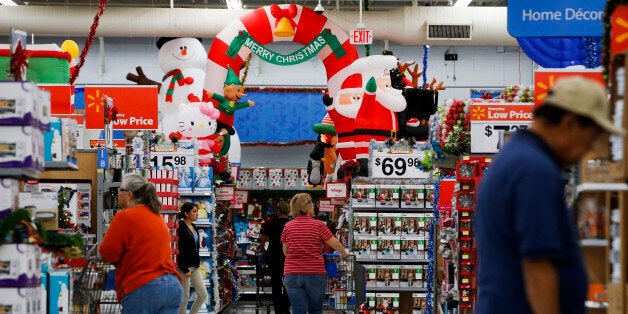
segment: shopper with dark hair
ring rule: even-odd
[[[291,200],[290,207],[295,219],[287,223],[282,234],[281,239],[285,256],[284,282],[291,304],[293,314],[309,313],[314,314],[322,313],[326,282],[326,274],[323,256],[322,257],[323,244],[327,244],[340,253],[340,257],[344,259],[348,257],[348,253],[341,243],[329,230],[324,222],[314,219],[314,206],[311,196],[306,193],[298,193]]]
[[[161,206],[153,184],[148,182],[139,174],[131,173],[123,176],[121,185],[118,191],[118,203],[123,210],[116,213],[100,245],[99,251],[102,258],[116,265],[116,291],[118,300],[122,305],[122,313],[177,313],[182,299],[181,280],[173,263],[170,243],[171,237],[167,227],[160,213]]]
[[[288,217],[290,206],[286,201],[279,201],[275,207],[277,216],[263,225],[260,232],[261,233],[260,242],[261,251],[265,261],[269,265],[271,272],[271,280],[273,304],[275,313],[279,314],[290,313],[290,302],[283,285],[283,279],[285,256],[282,249],[282,245],[280,240],[285,224],[291,220]],[[266,249],[266,243],[268,243],[268,248]]]
[[[200,244],[200,238],[197,229],[192,223],[198,219],[198,206],[190,201],[182,204],[178,218],[180,218],[178,232],[178,269],[183,279],[183,301],[180,306],[179,311],[180,314],[185,314],[187,309],[188,300],[190,295],[190,285],[196,290],[196,296],[189,313],[194,314],[198,313],[208,296],[203,280],[202,272],[199,270],[200,262],[199,252]]]
[[[562,79],[551,87],[543,104],[536,110],[533,125],[526,130],[518,132],[503,148],[489,167],[480,184],[475,215],[475,230],[478,252],[478,296],[475,311],[480,314],[505,313],[563,313],[576,314],[585,313],[585,301],[588,287],[586,273],[572,218],[565,202],[565,181],[562,175],[562,167],[576,163],[592,147],[596,140],[606,133],[622,134],[623,130],[617,128],[609,118],[609,105],[606,92],[599,83],[580,77]]]

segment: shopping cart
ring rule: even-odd
[[[353,312],[356,307],[355,279],[354,275],[355,267],[355,256],[351,255],[346,259],[341,259],[339,254],[324,254],[326,272],[327,274],[327,281],[324,305],[325,310],[339,311],[343,313]]]
[[[72,313],[81,314],[92,314],[96,313],[111,314],[121,313],[122,306],[118,303],[115,288],[115,269],[113,265],[97,257],[93,257],[88,260],[74,284],[74,289],[72,309]]]
[[[265,308],[267,314],[271,314],[272,299],[271,288],[272,290],[271,279],[271,271],[269,265],[265,263],[264,259],[262,254],[257,254],[256,271],[256,312],[258,313]]]

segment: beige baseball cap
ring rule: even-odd
[[[550,103],[555,106],[565,110],[591,119],[603,129],[608,132],[613,134],[622,135],[626,134],[624,130],[615,126],[613,122],[609,117],[610,113],[610,105],[607,99],[607,94],[605,89],[597,82],[583,77],[575,76],[561,79],[552,86],[549,91],[544,103]]]

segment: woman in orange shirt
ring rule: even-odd
[[[171,238],[164,220],[160,214],[161,204],[156,194],[154,185],[148,182],[139,174],[131,173],[124,176],[118,192],[118,203],[123,210],[116,213],[100,245],[99,251],[102,258],[116,265],[116,289],[118,300],[122,305],[122,313],[178,313],[179,307],[182,301],[183,293],[181,285],[181,279],[174,265],[172,258],[170,242]]]

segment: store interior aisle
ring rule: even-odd
[[[225,314],[258,314],[256,313],[263,314],[273,314],[275,313],[271,305],[267,310],[266,306],[262,306],[257,309],[255,301],[237,301],[239,302],[234,302],[228,305],[225,310],[220,313]],[[338,313],[333,311],[322,311],[325,314]]]

